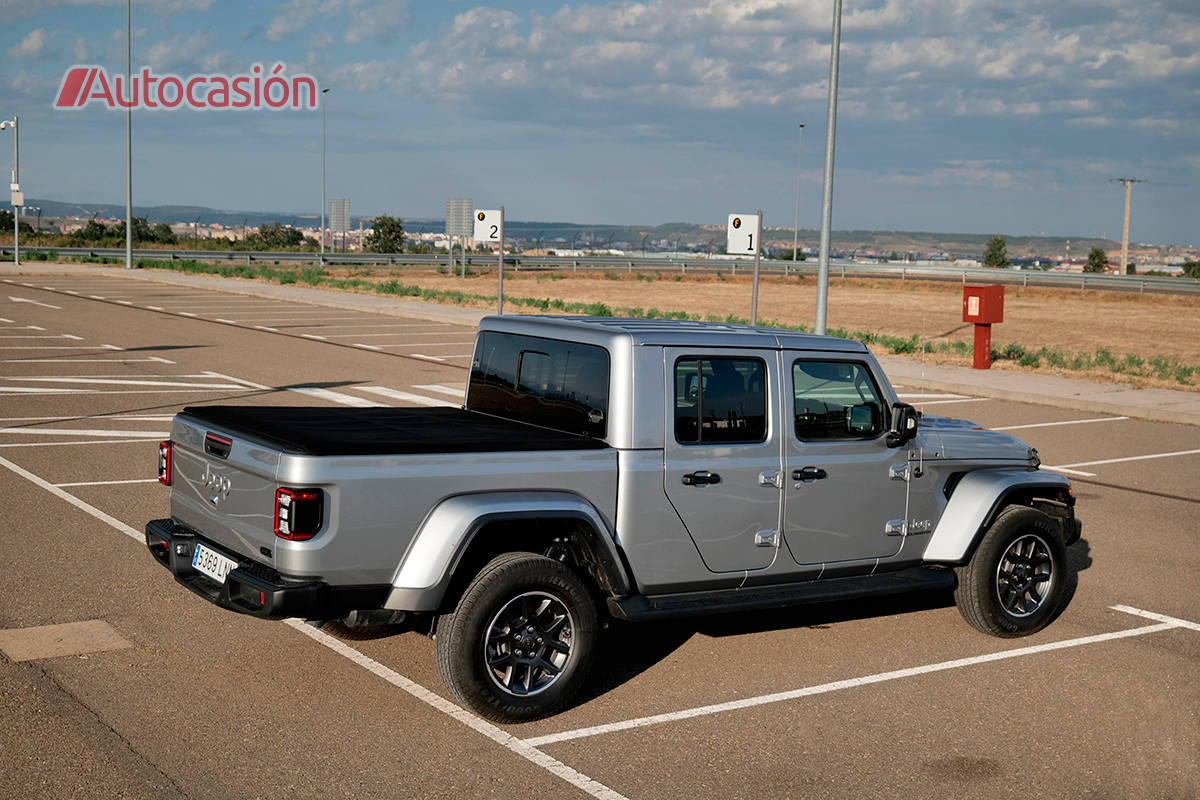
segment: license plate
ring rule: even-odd
[[[236,561],[225,557],[217,553],[201,544],[197,544],[195,550],[192,561],[192,567],[223,585],[229,572],[238,565]]]

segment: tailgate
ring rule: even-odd
[[[277,540],[274,533],[274,503],[280,451],[265,443],[247,438],[245,434],[221,429],[191,415],[179,413],[172,424],[172,480],[170,504],[172,518],[235,553],[274,566],[274,548]]]

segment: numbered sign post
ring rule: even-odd
[[[494,210],[476,210],[474,218],[474,237],[477,242],[497,242],[499,246],[498,267],[498,300],[497,313],[503,315],[503,271],[504,249],[504,207]]]
[[[744,213],[728,215],[726,253],[740,255],[754,254],[754,269],[752,289],[751,320],[753,325],[757,325],[757,313],[762,224],[762,211],[758,210],[755,214]]]

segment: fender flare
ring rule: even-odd
[[[995,469],[978,469],[967,473],[957,484],[922,555],[925,562],[961,564],[969,559],[988,522],[1015,492],[1031,489],[1043,489],[1055,494],[1070,490],[1070,481],[1064,476],[1052,472],[1022,468],[999,468]]]
[[[410,611],[434,611],[439,608],[462,557],[480,531],[490,523],[499,521],[565,519],[580,522],[593,552],[615,592],[629,594],[632,586],[610,525],[588,500],[574,493],[547,491],[507,491],[462,495],[448,498],[437,505],[427,516],[414,536],[395,574],[385,608]]]

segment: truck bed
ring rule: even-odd
[[[415,408],[377,407],[361,408],[233,406],[187,406],[182,412],[197,421],[268,443],[285,452],[302,455],[325,456],[494,452],[603,449],[610,445],[603,441],[529,425],[459,408]]]

